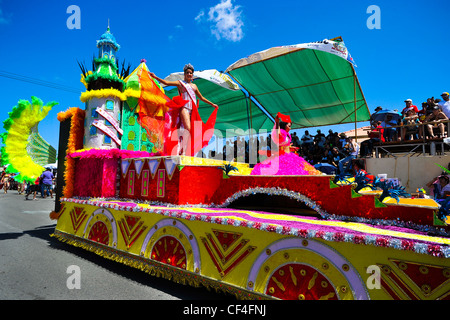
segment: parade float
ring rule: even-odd
[[[397,300],[450,299],[450,231],[438,204],[432,199],[415,199],[383,195],[381,191],[356,188],[356,183],[341,183],[337,177],[323,174],[298,176],[251,175],[252,168],[249,164],[165,153],[164,124],[172,101],[154,79],[148,79],[148,69],[144,61],[129,75],[119,73],[115,56],[119,47],[109,29],[97,43],[99,57],[94,60],[94,71],[83,72],[82,80],[87,90],[81,96],[86,109],[72,108],[57,115],[61,124],[60,141],[58,194],[55,209],[49,217],[58,221],[53,236],[61,241],[165,279],[192,286],[201,286],[235,295],[238,299],[284,299],[315,300],[392,299]],[[285,48],[281,60],[300,59],[306,62],[295,67],[300,70],[322,59],[328,69],[328,82],[325,86],[333,85],[342,94],[334,105],[321,112],[323,121],[332,121],[331,112],[350,114],[360,108],[362,118],[367,110],[352,64],[333,53],[320,50],[319,44]],[[241,124],[265,126],[265,121],[257,121],[259,113],[248,97],[239,90],[221,87],[214,83],[207,83],[211,90],[230,90],[223,94],[225,101],[232,95],[254,115],[254,122],[245,120]],[[226,109],[218,98],[217,124],[225,130]],[[312,121],[318,111],[311,110],[300,115],[292,115],[294,121]],[[327,41],[336,50],[344,51],[345,47],[333,41]],[[229,73],[239,80],[239,72],[252,73],[251,68]],[[300,83],[294,83],[300,90],[315,91]],[[308,73],[320,84],[320,75]],[[341,69],[348,73],[347,77],[338,76]],[[261,95],[260,99],[275,100],[268,95]],[[205,111],[200,106],[200,115],[205,119]],[[272,62],[268,56],[266,66]]]

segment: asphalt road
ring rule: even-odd
[[[139,270],[108,260],[86,251],[61,242],[49,236],[54,230],[56,223],[49,218],[49,214],[54,208],[54,199],[49,198],[43,199],[39,197],[37,201],[27,200],[14,189],[5,194],[0,190],[0,300],[33,300],[37,299],[56,300],[191,300],[233,300],[234,298],[226,295],[208,291],[204,288],[194,288],[177,284],[171,281],[151,276]],[[67,283],[78,284],[69,277],[76,275],[69,266],[76,266],[79,271],[79,288],[69,288]]]

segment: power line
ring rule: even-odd
[[[59,90],[75,93],[80,94],[81,90],[75,88],[54,83],[38,79],[25,76],[0,70],[0,77],[3,77],[29,83]]]

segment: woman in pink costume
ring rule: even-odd
[[[271,157],[256,165],[252,170],[251,175],[321,175],[324,174],[316,169],[293,151],[297,148],[291,147],[291,137],[289,133],[291,126],[291,121],[290,116],[288,116],[278,113],[275,119],[275,125],[272,131],[272,139],[279,147],[279,152],[277,153],[272,151]]]

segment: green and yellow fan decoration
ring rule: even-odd
[[[47,143],[39,134],[37,129],[39,122],[45,118],[53,107],[59,103],[51,102],[44,105],[43,101],[36,97],[32,97],[30,102],[27,100],[20,100],[16,106],[9,113],[9,118],[3,122],[3,126],[6,132],[0,135],[4,145],[1,149],[1,165],[8,165],[6,172],[19,174],[14,178],[18,181],[24,181],[34,182],[37,177],[44,171],[43,165],[51,162],[50,158],[56,160],[56,150]]]

